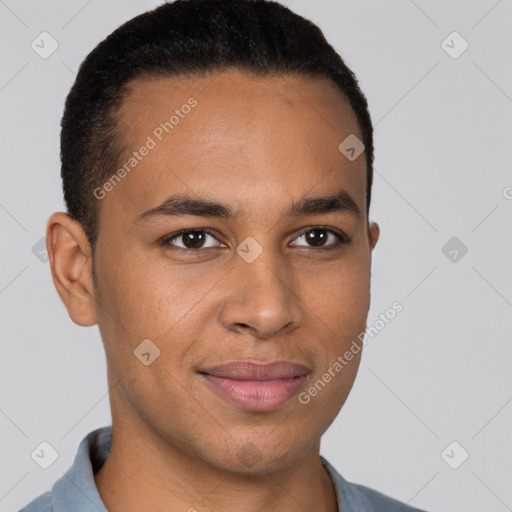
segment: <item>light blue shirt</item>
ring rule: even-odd
[[[112,438],[112,426],[106,426],[90,432],[81,442],[72,467],[53,485],[52,489],[33,500],[18,512],[109,512],[102,500],[96,487],[93,475],[98,471],[110,453]],[[327,470],[335,487],[337,498],[338,510],[344,512],[421,512],[374,490],[360,485],[347,482],[321,455],[321,462]]]

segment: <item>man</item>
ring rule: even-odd
[[[83,63],[66,103],[62,126],[61,146],[63,187],[68,213],[54,213],[47,224],[47,243],[54,284],[73,321],[85,327],[98,323],[106,353],[113,426],[92,431],[82,442],[72,468],[49,491],[24,508],[23,512],[243,511],[391,512],[416,510],[374,490],[348,482],[319,454],[321,437],[342,408],[357,374],[370,299],[371,254],[379,237],[379,225],[368,220],[372,180],[373,142],[367,103],[353,75],[316,26],[277,3],[260,0],[178,0],[128,21],[97,46]]]

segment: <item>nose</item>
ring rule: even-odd
[[[301,306],[302,302],[297,293],[292,270],[286,266],[286,262],[278,256],[274,255],[269,250],[265,250],[253,261],[249,264],[241,258],[236,262],[237,268],[230,272],[229,294],[221,312],[221,320],[226,329],[240,333],[248,332],[257,339],[268,339],[289,333],[300,325],[303,314]]]

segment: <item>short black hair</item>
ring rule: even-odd
[[[201,76],[211,72],[233,68],[263,76],[295,74],[303,76],[328,78],[334,82],[348,101],[356,116],[365,148],[366,170],[366,211],[368,217],[373,175],[373,129],[366,99],[354,74],[325,38],[319,27],[279,3],[268,0],[177,0],[135,17],[122,25],[96,46],[81,64],[75,82],[68,95],[61,124],[61,173],[67,214],[81,223],[93,252],[99,228],[99,200],[92,192],[110,177],[123,160],[125,152],[123,130],[118,118],[119,108],[128,90],[127,85],[133,79],[150,77]]]

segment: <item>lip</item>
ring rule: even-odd
[[[263,381],[279,379],[287,379],[307,375],[310,371],[308,366],[300,363],[296,363],[280,360],[269,362],[261,362],[247,360],[243,361],[236,361],[224,364],[214,366],[200,370],[200,373],[204,373],[215,376],[220,377],[238,380],[256,380]]]
[[[199,373],[209,384],[216,391],[222,396],[243,409],[258,411],[267,411],[274,410],[282,406],[298,392],[310,371],[309,367],[303,364],[284,361],[276,361],[265,363],[250,361],[237,361],[202,369]]]

